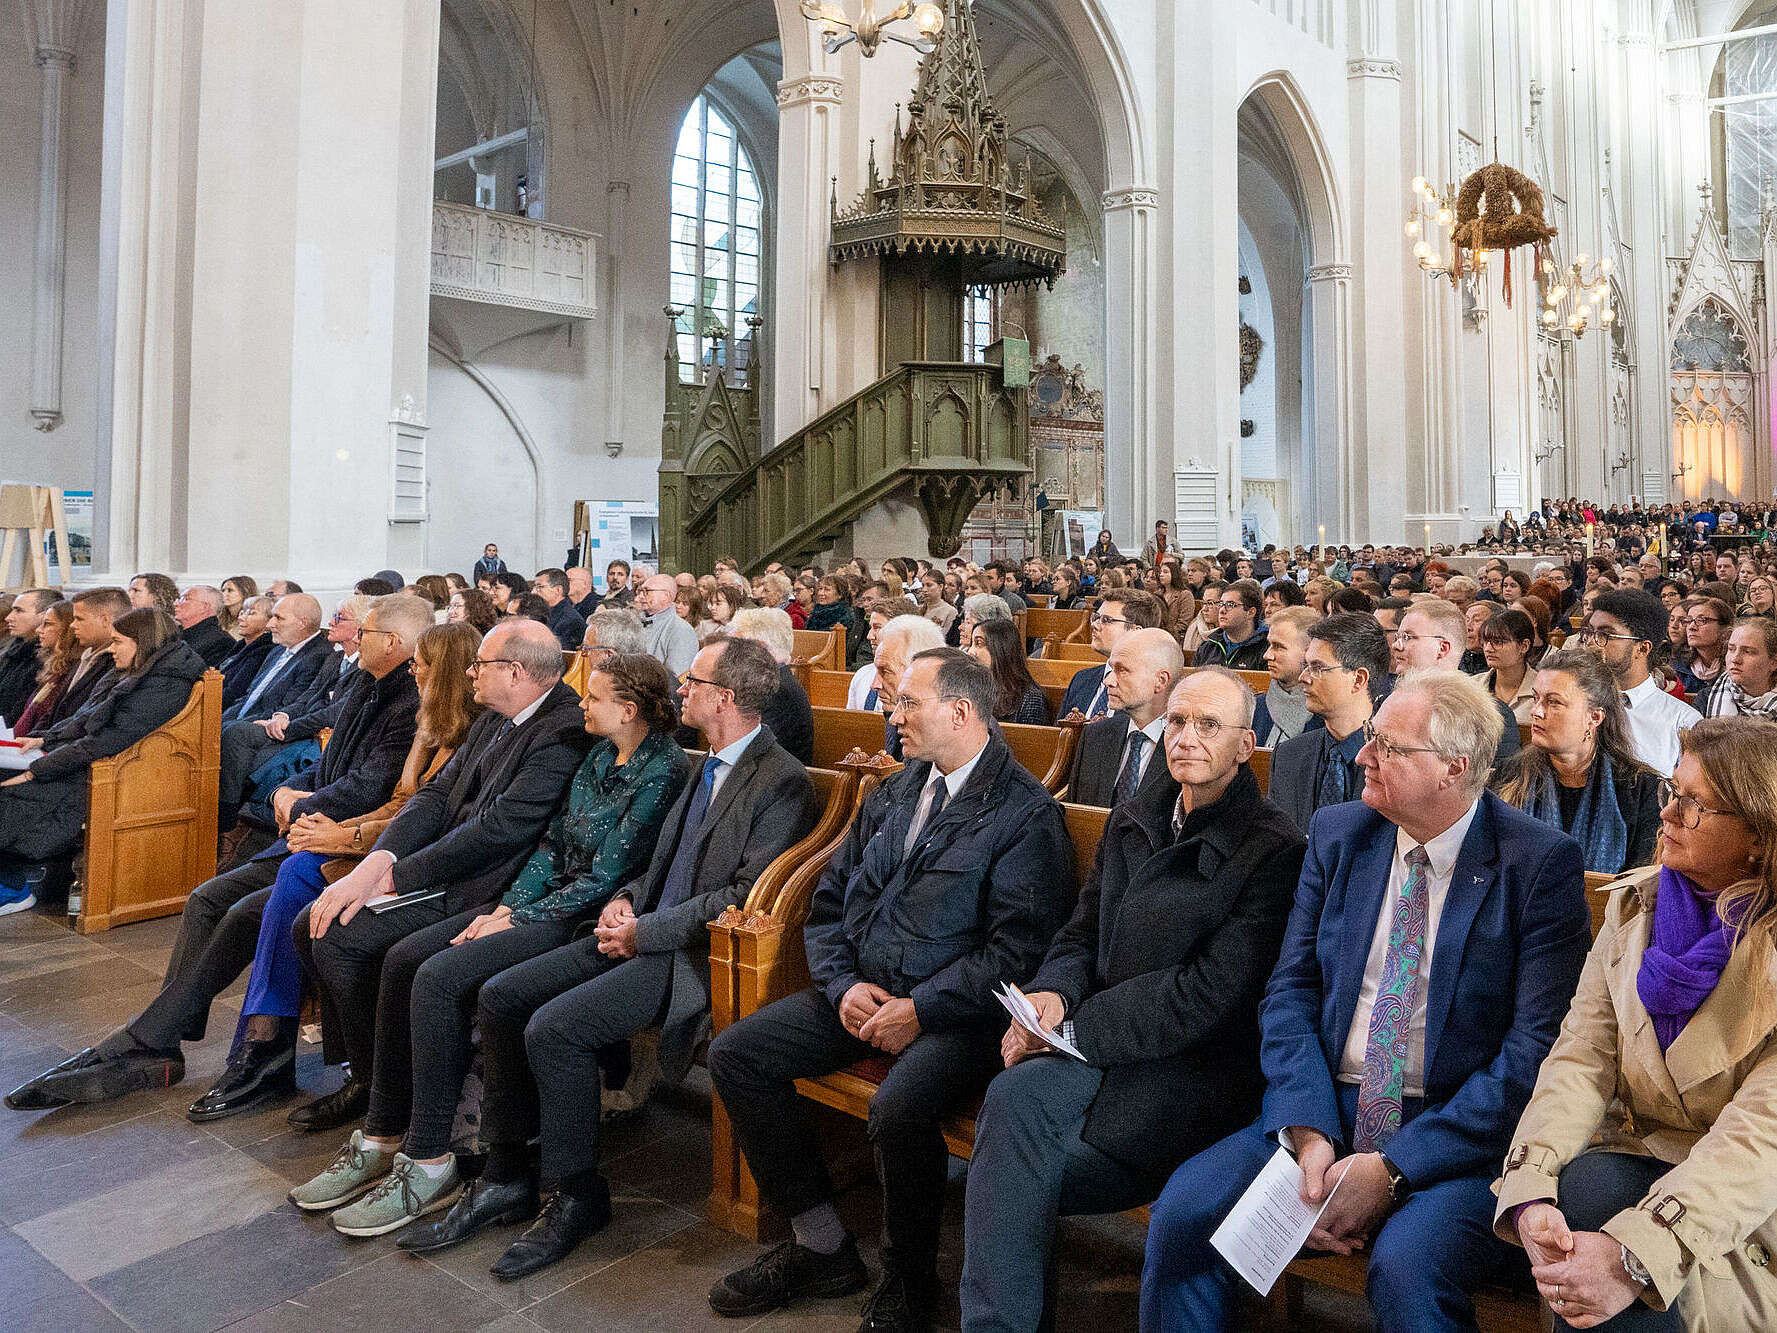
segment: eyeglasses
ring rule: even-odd
[[[1375,729],[1372,722],[1367,721],[1361,725],[1366,745],[1374,745],[1383,760],[1391,760],[1404,755],[1419,753],[1437,753],[1434,747],[1421,747],[1400,745],[1380,736]]]
[[[1310,681],[1335,672],[1354,670],[1341,664],[1323,664],[1310,661],[1305,662],[1300,672],[1300,678],[1305,681]]]
[[[377,634],[384,634],[396,638],[400,637],[398,632],[384,629],[367,627],[361,627],[358,632],[361,639],[364,635]]]
[[[680,676],[681,683],[688,685],[695,684],[704,685],[716,689],[728,689],[713,680],[696,676],[688,670]]]
[[[1704,615],[1680,618],[1679,622],[1687,627],[1719,626],[1726,623],[1716,617]]]
[[[1243,600],[1218,600],[1216,605],[1219,610],[1226,611],[1240,612],[1246,610],[1246,605]]]
[[[1435,639],[1446,644],[1451,642],[1447,637],[1439,635],[1418,634],[1404,630],[1396,630],[1391,637],[1393,642],[1396,646],[1406,647],[1418,639]]]
[[[1096,611],[1090,617],[1092,625],[1099,625],[1125,624],[1129,623],[1126,618],[1113,617]]]
[[[1165,731],[1175,735],[1188,726],[1192,727],[1198,737],[1205,741],[1213,740],[1225,726],[1231,726],[1212,716],[1198,716],[1168,713],[1165,719]],[[1243,727],[1234,730],[1247,730]]]
[[[477,675],[486,667],[498,664],[508,664],[517,667],[523,665],[514,659],[483,659],[478,657],[468,665],[467,672]]]
[[[1707,814],[1730,817],[1743,818],[1738,812],[1708,807],[1678,789],[1670,780],[1660,782],[1659,795],[1662,810],[1669,805],[1676,805],[1678,821],[1684,829],[1695,830],[1700,826],[1702,815]]]
[[[1598,645],[1612,640],[1635,642],[1640,641],[1640,635],[1614,633],[1598,628],[1586,627],[1577,631],[1576,635],[1582,644]]]
[[[962,696],[946,695],[935,696],[930,699],[923,699],[902,695],[896,701],[890,715],[900,713],[904,716],[910,716],[928,703],[954,701]]]

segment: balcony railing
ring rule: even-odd
[[[574,319],[595,318],[597,235],[529,218],[445,202],[433,202],[430,293],[436,298],[470,301]]]

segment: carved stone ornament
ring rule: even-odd
[[[828,75],[809,75],[797,78],[782,80],[778,85],[776,95],[777,104],[781,107],[790,107],[817,102],[837,105],[843,101],[844,83],[841,78]]]
[[[1108,212],[1158,207],[1160,200],[1159,192],[1155,189],[1140,187],[1132,187],[1124,189],[1108,191],[1103,194],[1101,201],[1103,209]]]
[[[1239,329],[1240,353],[1239,370],[1241,392],[1245,391],[1256,376],[1259,359],[1265,345],[1261,335],[1251,326],[1242,320]]]
[[[1399,61],[1389,59],[1367,58],[1356,58],[1347,61],[1348,78],[1379,78],[1399,81],[1403,74],[1403,67]]]
[[[965,256],[968,286],[1052,284],[1066,266],[1066,241],[1063,223],[1048,216],[1037,198],[1029,154],[1020,169],[1012,166],[1006,122],[989,97],[969,0],[945,0],[945,23],[936,48],[924,58],[905,118],[897,111],[891,171],[884,182],[872,146],[865,191],[843,211],[833,198],[830,256],[833,262],[884,255],[937,254]]]

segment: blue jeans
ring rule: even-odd
[[[303,973],[290,935],[295,918],[328,887],[320,869],[332,857],[308,851],[290,854],[283,861],[265,907],[241,1016],[265,1015],[294,1018],[300,1013]]]
[[[1513,1263],[1524,1264],[1522,1253],[1494,1235],[1491,1175],[1455,1177],[1414,1191],[1371,1238],[1366,1292],[1380,1333],[1427,1333],[1432,1330],[1476,1330],[1471,1291]],[[1146,1333],[1222,1330],[1234,1327],[1241,1280],[1210,1244],[1210,1236],[1279,1145],[1254,1124],[1201,1153],[1178,1168],[1153,1207],[1141,1287],[1141,1329]],[[1341,1114],[1349,1130],[1357,1089],[1340,1085]]]

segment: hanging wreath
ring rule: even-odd
[[[1462,277],[1465,252],[1498,251],[1503,255],[1504,271],[1503,292],[1508,309],[1512,303],[1511,250],[1527,244],[1535,248],[1538,258],[1547,258],[1548,244],[1558,232],[1545,220],[1543,192],[1537,184],[1519,170],[1496,161],[1471,174],[1462,184],[1456,207],[1456,220],[1451,239],[1455,250],[1452,281]],[[1539,262],[1534,271],[1540,276],[1543,267]]]

